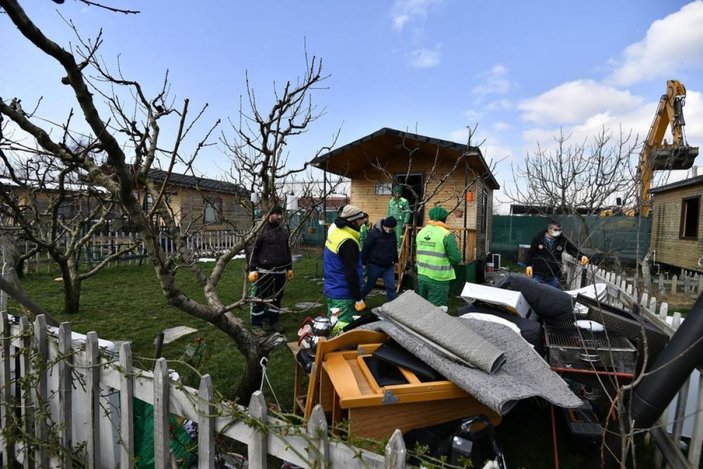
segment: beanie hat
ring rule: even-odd
[[[429,210],[429,218],[432,220],[444,222],[446,219],[448,215],[448,213],[445,209],[440,206],[436,206]]]
[[[395,186],[392,191],[393,194],[399,193],[397,194],[402,194],[402,187],[400,186]]]
[[[282,206],[278,205],[276,205],[271,209],[270,214],[283,214],[284,211]]]
[[[353,205],[346,205],[342,210],[340,217],[348,221],[353,221],[359,219],[363,217],[364,213],[361,209]]]
[[[397,221],[393,216],[389,216],[382,221],[382,226],[392,228],[397,226]]]

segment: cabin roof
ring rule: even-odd
[[[439,151],[439,158],[450,158],[454,159],[463,154],[467,154],[472,167],[478,170],[490,188],[499,189],[500,187],[485,161],[479,147],[470,147],[467,152],[467,145],[389,128],[383,128],[375,132],[315,158],[311,162],[311,166],[342,176],[352,177],[367,168],[370,162],[380,156],[407,155],[408,150],[402,146],[405,140],[405,145],[419,149],[421,153],[433,155]]]
[[[186,187],[202,190],[224,193],[244,195],[249,193],[240,186],[236,184],[224,181],[176,173],[169,174],[165,171],[158,169],[151,169],[148,174],[154,181],[163,182],[168,174],[168,183],[175,186]]]
[[[650,193],[658,193],[677,189],[695,185],[703,183],[703,175],[694,177],[678,181],[668,184],[650,189]]]

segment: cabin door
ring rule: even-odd
[[[394,186],[399,185],[403,186],[403,191],[402,196],[408,200],[412,214],[410,221],[411,225],[414,217],[416,223],[414,224],[418,227],[422,227],[424,222],[424,212],[423,207],[419,207],[419,203],[422,199],[424,195],[423,190],[423,174],[419,173],[415,174],[409,174],[403,173],[395,176],[395,182]]]

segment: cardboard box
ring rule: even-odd
[[[467,282],[462,291],[460,296],[468,302],[475,300],[480,300],[487,303],[498,305],[524,318],[528,316],[531,308],[528,302],[520,292]]]

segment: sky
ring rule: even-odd
[[[29,15],[45,33],[66,49],[76,42],[69,21],[84,35],[92,38],[103,28],[102,59],[113,68],[118,61],[125,76],[140,82],[151,96],[158,92],[168,69],[174,103],[190,98],[191,110],[208,103],[201,131],[221,117],[220,131],[229,132],[228,117],[236,121],[241,96],[245,95],[245,73],[255,90],[261,109],[271,107],[274,85],[296,80],[305,71],[305,52],[322,59],[327,81],[312,96],[313,104],[325,112],[306,133],[289,141],[289,166],[298,168],[338,133],[337,148],[387,126],[465,144],[468,127],[477,127],[474,142],[482,141],[481,150],[502,187],[514,186],[511,167],[520,165],[526,155],[551,144],[561,128],[575,139],[589,139],[602,129],[633,131],[641,139],[645,137],[668,79],[677,79],[686,86],[685,131],[689,145],[703,145],[703,1],[636,0],[572,2],[561,0],[497,0],[492,2],[468,0],[267,0],[247,1],[107,0],[103,3],[141,11],[135,15],[116,14],[72,0],[59,6],[48,0],[28,0],[21,2]],[[73,104],[67,87],[60,85],[61,71],[20,36],[7,17],[0,14],[0,98],[21,98],[26,110],[43,97],[39,115],[60,122]],[[213,145],[199,157],[197,168],[203,176],[219,179],[229,166],[221,146]],[[499,213],[507,211],[506,197],[498,190],[493,203]],[[671,172],[660,183],[691,176],[691,170]],[[700,155],[695,165],[703,165]]]

